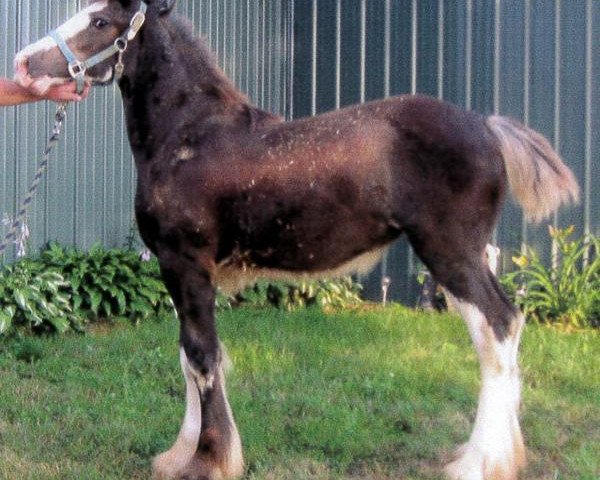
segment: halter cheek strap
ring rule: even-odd
[[[95,55],[84,61],[79,60],[70,48],[58,30],[51,31],[48,35],[55,41],[68,63],[68,70],[71,77],[75,80],[78,94],[82,93],[85,87],[85,75],[87,70],[108,59],[118,53],[119,55],[118,61],[115,67],[115,73],[118,79],[122,75],[124,68],[122,57],[128,45],[128,42],[134,39],[145,22],[145,15],[147,8],[147,4],[142,0],[139,9],[132,18],[129,26],[122,35],[117,38],[112,45]]]

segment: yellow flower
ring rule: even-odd
[[[522,255],[518,257],[513,256],[512,259],[513,263],[514,263],[521,268],[522,268],[526,267],[529,263],[529,262],[528,258],[524,255]]]

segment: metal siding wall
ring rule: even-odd
[[[295,116],[305,116],[352,103],[402,93],[426,93],[484,113],[496,112],[524,120],[550,139],[580,180],[583,192],[581,205],[560,211],[551,222],[557,226],[575,225],[579,233],[588,232],[600,234],[600,140],[597,132],[600,125],[600,83],[593,81],[600,69],[600,2],[592,0],[466,0],[462,2],[437,0],[296,0],[295,5],[295,49],[293,103]],[[383,275],[392,276],[391,294],[394,299],[412,303],[417,290],[415,279],[418,265],[406,242],[402,240],[389,253],[382,265],[364,281],[368,296],[380,297],[380,282]],[[525,225],[521,209],[508,200],[494,238],[503,249],[502,268],[510,268],[510,256],[526,243],[537,248],[546,260],[550,261],[551,249],[546,226]]]
[[[29,211],[27,221],[31,234],[29,247],[36,248],[51,240],[66,244],[77,244],[85,249],[95,243],[122,245],[131,226],[132,218],[131,212],[133,185],[132,163],[123,128],[122,112],[116,88],[110,87],[103,89],[95,89],[83,105],[70,105],[61,141],[51,159],[48,171]],[[24,197],[33,176],[53,123],[54,105],[46,102],[11,108],[3,108],[0,117],[0,142],[2,150],[0,205],[0,215],[12,215]],[[12,59],[16,51],[41,37],[51,28],[64,21],[78,10],[84,2],[73,0],[3,2],[1,7],[2,19],[6,22],[4,47],[2,51],[2,76],[12,76]]]
[[[27,222],[31,231],[30,246],[36,248],[51,240],[87,248],[96,243],[112,246],[122,246],[133,225],[133,200],[135,185],[135,173],[124,125],[123,113],[118,88],[95,88],[87,101],[80,105],[70,105],[62,139],[51,160],[49,170],[29,211]],[[179,12],[190,19],[198,32],[207,37],[220,63],[231,79],[259,105],[275,113],[290,116],[287,86],[290,82],[288,55],[291,35],[287,2],[260,0],[180,0],[177,7]],[[0,110],[0,219],[6,214],[12,216],[27,191],[53,123],[54,104],[43,102]],[[12,77],[12,60],[16,51],[35,40],[71,16],[84,4],[83,0],[0,0],[0,75]]]
[[[259,105],[289,118],[305,116],[362,101],[408,92],[424,92],[485,113],[498,112],[523,120],[550,138],[580,179],[583,190],[582,205],[559,213],[553,222],[558,225],[576,224],[578,230],[600,234],[600,189],[596,188],[600,174],[600,108],[600,83],[592,80],[600,75],[600,2],[589,0],[471,0],[460,2],[437,0],[180,0],[177,7],[209,41],[227,75]],[[132,203],[135,175],[125,132],[118,90],[111,88],[97,89],[83,105],[70,106],[64,137],[30,213],[31,245],[36,247],[48,240],[88,247],[97,241],[109,245],[121,245],[132,226]],[[0,214],[13,214],[31,179],[52,122],[53,105],[41,103],[0,110]],[[0,74],[12,76],[12,57],[17,50],[76,12],[82,0],[19,0],[0,3],[1,29]],[[400,241],[366,283],[368,295],[378,297],[381,276],[388,274],[393,278],[391,293],[396,300],[413,301],[417,288],[415,281],[418,265],[405,240]],[[503,267],[510,267],[510,252],[520,249],[523,241],[538,248],[547,260],[551,255],[546,226],[525,225],[520,208],[507,201],[495,238],[504,251]]]
[[[0,109],[0,133],[3,137],[0,143],[0,206],[0,222],[5,214],[14,211],[13,202],[15,181],[14,180],[14,163],[13,159],[14,145],[14,123],[15,112],[11,109]],[[0,45],[4,45],[4,48],[0,49],[0,67],[4,72],[9,70],[12,60],[12,56],[10,52],[14,51],[15,28],[10,20],[16,18],[16,2],[2,1],[0,5]],[[0,233],[4,230],[0,227]]]
[[[592,80],[600,78],[600,46],[598,40],[600,36],[600,1],[587,0],[588,9],[586,27],[586,63],[587,67],[586,76],[586,172],[584,196],[586,230],[600,236],[600,134],[600,109],[598,105],[600,98],[600,82]]]
[[[289,107],[287,99],[287,72],[289,65],[287,54],[288,42],[288,13],[287,2],[262,0],[189,0],[178,2],[178,11],[192,21],[198,33],[207,40],[219,63],[228,77],[259,106],[274,113],[289,116]]]

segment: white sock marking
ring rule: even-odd
[[[513,478],[524,459],[523,446],[518,419],[518,411],[520,400],[520,384],[517,361],[518,344],[522,322],[522,317],[517,318],[518,328],[515,335],[506,337],[502,342],[498,341],[482,312],[475,306],[455,299],[455,304],[465,320],[479,356],[482,381],[476,418],[472,433],[468,442],[462,449],[460,458],[447,468],[451,478],[473,480],[481,480],[499,471],[503,478]]]
[[[180,353],[181,366],[186,382],[186,409],[182,426],[177,439],[173,446],[167,451],[156,457],[153,463],[154,477],[159,480],[177,478],[188,464],[196,452],[201,432],[202,415],[201,410],[201,400],[196,380],[191,365],[182,347]],[[226,445],[225,462],[221,466],[222,470],[220,474],[227,478],[232,478],[241,476],[244,470],[241,442],[226,395],[223,371],[221,367],[219,381],[225,397],[226,414],[230,423],[231,431],[230,444]]]
[[[181,366],[186,382],[186,408],[183,423],[177,438],[173,446],[167,451],[156,457],[153,463],[153,468],[157,478],[174,478],[190,462],[196,451],[201,431],[201,422],[202,418],[201,409],[201,400],[191,367],[183,348],[180,348],[180,360]]]
[[[188,359],[182,347],[180,350],[180,359],[182,370],[184,374],[186,382],[186,408],[183,425],[180,434],[187,441],[194,443],[194,453],[201,431],[201,402],[199,393]]]

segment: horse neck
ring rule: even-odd
[[[130,142],[138,165],[154,160],[170,135],[177,131],[177,127],[192,124],[201,130],[203,123],[211,123],[211,117],[237,116],[248,103],[246,97],[237,91],[215,64],[209,51],[198,40],[193,38],[190,30],[175,19],[165,19],[146,26],[143,31],[139,49],[131,72],[123,77],[119,83],[123,96]]]

